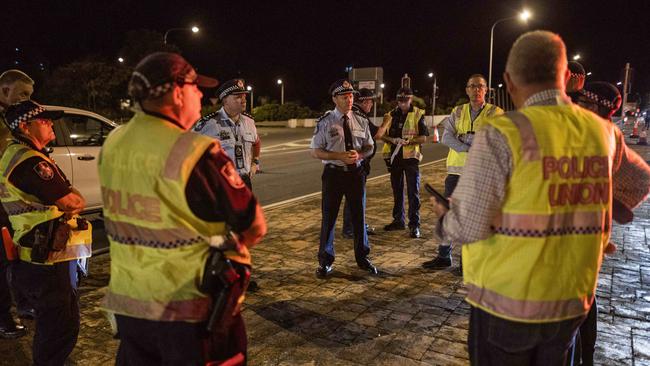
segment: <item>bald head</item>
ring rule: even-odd
[[[567,65],[566,48],[560,36],[554,33],[546,31],[533,31],[524,34],[517,39],[510,50],[506,66],[506,70],[514,82],[518,84],[553,84],[564,85],[565,74],[567,69]]]

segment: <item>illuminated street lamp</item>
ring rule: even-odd
[[[433,84],[432,103],[432,122],[433,124],[435,113],[436,96],[437,92],[437,78],[435,74],[436,73],[431,72],[427,73],[428,77],[433,79]]]
[[[117,58],[119,59],[117,59],[119,63],[123,63],[124,62],[124,58],[120,57]]]
[[[590,76],[592,75],[592,72],[586,72],[588,73],[585,75]]]
[[[254,107],[254,98],[253,87],[249,85],[245,88],[250,92],[251,106],[251,113]]]
[[[622,82],[620,81],[616,83],[617,86],[621,86],[622,84]]]
[[[383,89],[385,88],[385,84],[383,83],[381,83],[380,86],[380,105],[383,104]]]
[[[285,104],[284,103],[284,84],[282,80],[283,79],[278,79],[277,82],[278,86],[279,84],[281,88],[281,105]]]
[[[191,28],[172,28],[167,30],[164,34],[163,38],[163,42],[166,46],[167,42],[167,38],[169,34],[170,33],[174,31],[190,31],[195,34],[199,32],[200,29],[196,26],[192,26]]]
[[[507,20],[518,19],[523,22],[525,22],[533,16],[528,10],[524,9],[521,13],[516,16],[509,17],[497,20],[498,21],[494,22],[491,28],[490,39],[490,49],[489,66],[488,89],[488,93],[492,99],[492,91],[491,87],[492,73],[493,51],[494,36],[494,32],[496,25]]]
[[[580,59],[581,57],[581,55],[579,54],[577,54],[573,56],[573,60],[576,61]]]

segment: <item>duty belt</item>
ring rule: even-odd
[[[349,172],[353,172],[359,170],[361,167],[361,165],[357,165],[351,166],[347,165],[345,166],[341,166],[329,163],[325,165],[325,168],[332,169],[340,171]]]

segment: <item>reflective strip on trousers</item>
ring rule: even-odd
[[[110,239],[121,244],[125,244],[138,245],[151,248],[172,249],[195,244],[205,242],[204,238],[195,232],[184,228],[160,229],[147,228],[140,226],[123,222],[115,221],[105,218],[105,223],[106,231]]]
[[[494,229],[495,233],[502,235],[513,236],[536,237],[544,237],[554,235],[589,234],[595,234],[609,231],[609,221],[607,212],[577,212],[559,213],[550,215],[536,214],[522,214],[502,213],[498,220],[499,224]]]
[[[498,314],[507,314],[513,318],[524,319],[531,319],[551,321],[557,321],[571,318],[583,315],[589,310],[592,299],[587,297],[583,299],[571,299],[550,301],[532,300],[518,300],[507,297],[490,290],[482,288],[468,282],[466,285],[468,291],[467,300],[478,305],[491,310]]]
[[[166,302],[160,301],[146,301],[133,298],[129,296],[117,294],[109,290],[102,302],[102,307],[119,314],[145,319],[161,321],[180,321],[199,322],[207,319],[211,303],[210,297],[206,297],[184,300],[170,300]]]

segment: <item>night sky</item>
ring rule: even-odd
[[[346,76],[345,69],[349,64],[358,67],[383,66],[387,95],[394,95],[403,73],[411,74],[416,94],[423,96],[431,94],[431,84],[426,75],[430,70],[437,73],[441,96],[460,95],[468,76],[473,73],[488,74],[490,27],[498,19],[516,15],[525,6],[535,15],[527,26],[514,20],[498,24],[495,34],[493,86],[500,82],[508,50],[518,35],[527,30],[546,29],[559,33],[566,42],[569,56],[579,52],[584,67],[593,74],[587,80],[619,81],[626,61],[635,69],[633,92],[650,92],[650,1],[554,1],[393,1],[233,1],[194,2],[190,1],[17,1],[9,0],[1,3],[0,68],[8,69],[16,59],[26,69],[42,62],[48,72],[61,65],[90,56],[112,61],[117,59],[127,31],[144,28],[163,33],[170,28],[197,25],[202,29],[198,35],[181,32],[170,33],[169,42],[179,47],[183,55],[202,72],[222,80],[240,77],[255,86],[256,96],[267,95],[279,100],[279,88],[275,82],[278,77],[285,80],[286,100],[299,100],[315,108],[326,98],[327,88],[332,81]]]

